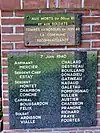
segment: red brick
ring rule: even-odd
[[[97,77],[98,77],[99,80],[100,78],[100,74],[99,73]]]
[[[100,66],[98,66],[98,71],[100,71]]]
[[[89,18],[84,17],[83,19],[82,17],[82,23],[84,24],[93,23],[91,24],[98,23],[100,22],[100,17],[87,17]]]
[[[16,43],[15,47],[17,48],[15,49],[25,49],[26,48],[24,44],[25,43]]]
[[[100,25],[96,25],[94,26],[93,27],[93,32],[100,32]]]
[[[80,8],[81,6],[81,0],[59,0],[59,8]]]
[[[97,102],[100,102],[100,97],[97,97]],[[100,93],[99,92],[99,94],[100,94]]]
[[[94,0],[96,1],[92,0],[85,0],[84,2],[85,8],[100,8],[100,0]]]
[[[9,11],[2,11],[1,14],[2,17],[12,17],[13,16],[13,12]]]
[[[100,104],[97,104],[97,110],[100,110]]]
[[[2,44],[2,49],[4,50],[8,50],[13,49],[13,44]]]
[[[3,98],[8,98],[8,93],[7,92],[3,92]]]
[[[0,1],[0,10],[1,8],[1,2],[2,4],[1,0]]]
[[[2,103],[2,98],[0,96],[0,107]],[[1,112],[1,108],[0,110]]]
[[[7,51],[3,51],[2,53],[2,57],[7,58],[8,54],[8,52]]]
[[[100,89],[98,89],[97,92],[98,95],[100,95]]]
[[[100,16],[100,10],[91,10],[92,17],[93,16]]]
[[[8,68],[3,68],[3,74],[8,74]]]
[[[24,19],[2,19],[1,23],[2,21],[2,25],[19,25],[17,24],[21,25],[19,24],[24,24]]]
[[[23,17],[25,13],[25,11],[16,11],[15,15],[19,17]]]
[[[3,84],[3,90],[8,90],[8,85],[7,84]]]
[[[23,44],[25,43],[16,43],[15,47],[17,48],[15,49],[27,49],[25,48],[29,49],[40,48],[37,46],[32,47],[32,46],[27,47]]]
[[[81,43],[81,45],[73,46],[66,46],[69,48],[89,48],[90,47],[90,43]]]
[[[3,108],[3,112],[4,114],[8,114],[9,110],[8,108]]]
[[[97,113],[97,118],[100,118],[100,113]]]
[[[2,35],[2,41],[5,42],[13,42],[20,41],[24,41],[24,36],[22,35]]]
[[[89,32],[90,30],[90,26],[83,26],[82,28],[82,32]]]
[[[92,44],[93,48],[100,48],[100,42],[93,42]]]
[[[0,65],[5,66],[9,65],[8,64],[8,61],[6,59],[2,59],[2,64]]]
[[[10,126],[9,128],[9,124],[3,124],[3,130],[9,130]]]
[[[8,77],[7,76],[3,76],[3,82],[8,82]]]
[[[100,120],[97,120],[97,126],[100,126]]]
[[[8,100],[3,100],[3,106],[8,106]]]
[[[20,7],[20,0],[10,0],[8,3],[7,0],[1,0],[2,4],[1,2],[1,9],[19,9]]]
[[[85,16],[89,16],[90,14],[90,10],[88,9],[74,10],[73,8],[73,10],[67,9],[67,12],[77,13],[81,13],[83,17],[85,14]]]
[[[3,120],[6,122],[10,121],[9,120],[9,117],[7,116],[3,116]]]
[[[98,79],[100,79],[100,74],[98,74]]]
[[[100,87],[100,81],[98,81],[97,84],[98,87]]]
[[[83,40],[89,40],[100,39],[100,33],[95,33],[93,34],[83,34],[82,37]]]
[[[39,10],[37,9],[33,9],[35,10],[18,10],[15,12],[16,16],[21,17],[23,17],[25,13],[39,13]]]
[[[100,55],[100,50],[98,50],[98,55]],[[100,58],[99,57],[99,59],[100,59]]]
[[[46,8],[46,0],[33,0],[35,1],[31,0],[24,0],[24,9],[33,9]]]
[[[12,33],[13,32],[13,28],[11,27],[2,27],[2,33]]]
[[[49,0],[49,6],[50,4],[49,8],[56,8],[56,0]]]
[[[16,27],[16,32],[19,33],[24,33],[24,27]]]

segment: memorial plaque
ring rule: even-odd
[[[78,13],[59,13],[43,14],[37,13],[39,14],[25,14],[24,21],[25,29],[24,34],[25,32],[25,45],[28,46],[34,46],[39,45],[39,46],[60,45],[80,45],[81,41],[81,17],[82,15]]]
[[[64,51],[60,52],[54,51],[56,52],[45,52],[19,53],[21,52],[13,53],[15,52],[9,53],[8,60],[8,66],[9,88],[9,105],[10,129],[31,129],[50,128],[73,127],[83,127],[96,126],[96,95],[97,85],[96,87],[97,79],[97,51]]]

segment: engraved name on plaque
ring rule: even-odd
[[[50,128],[73,127],[87,127],[96,125],[96,95],[97,85],[96,87],[97,79],[97,51],[64,51],[60,52],[47,52],[17,53],[9,53],[8,64],[9,90],[9,105],[10,129],[19,129]]]
[[[24,30],[25,40],[25,45],[28,46],[42,46],[63,45],[80,45],[81,41],[81,17],[82,15],[78,13],[61,13],[55,14],[57,13],[47,14],[42,14],[38,13],[40,14],[25,14],[24,20],[25,32]]]

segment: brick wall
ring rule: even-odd
[[[27,133],[32,132],[30,133],[37,132],[45,132],[50,133],[48,132],[57,133],[100,133],[100,9],[99,11],[100,5],[100,0],[0,0],[1,14],[1,40],[2,45],[1,52],[2,72],[2,85],[3,93],[2,91],[3,97],[3,102],[2,100],[3,106],[3,114],[4,112],[3,121],[4,119],[3,128],[4,129],[3,133]],[[68,46],[67,48],[62,46],[58,49],[62,48],[67,49],[71,49],[75,50],[76,48],[79,49],[86,49],[86,50],[90,49],[94,49],[98,50],[98,73],[97,94],[97,116],[96,121],[97,119],[97,125],[96,127],[84,128],[66,128],[62,129],[36,130],[9,130],[9,117],[8,108],[9,110],[8,103],[8,72],[7,59],[8,51],[24,51],[34,49],[46,49],[59,48],[55,46],[53,47],[29,47],[29,48],[24,46],[24,13],[28,12],[29,13],[51,13],[68,12],[76,12],[83,13],[82,22],[82,42],[80,46],[72,46],[74,47]]]

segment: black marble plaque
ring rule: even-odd
[[[25,14],[24,20],[25,30],[24,35],[25,33],[25,45],[28,46],[37,46],[35,45],[41,46],[64,45],[80,45],[81,41],[81,18],[82,14],[76,13],[56,13],[42,14],[38,13],[36,14]]]
[[[19,53],[21,52],[14,53],[10,53],[8,59],[8,66],[9,88],[9,113],[10,129],[31,129],[38,128],[36,129],[45,128],[50,128],[73,127],[83,127],[96,126],[96,95],[97,85],[96,87],[97,79],[97,51],[65,51],[59,52],[45,52]]]

